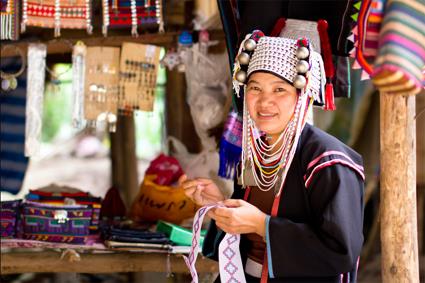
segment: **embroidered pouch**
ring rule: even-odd
[[[18,224],[19,215],[19,211],[21,200],[16,200],[14,201],[2,201],[1,203],[0,218],[0,222],[1,226],[0,228],[1,234],[1,238],[14,238],[17,236]]]
[[[89,228],[92,216],[92,208],[84,205],[50,205],[34,202],[27,201],[23,203],[22,213],[23,223],[23,235],[24,239],[54,242],[71,243],[76,243],[80,244],[85,243],[89,235]]]
[[[74,204],[82,205],[86,205],[92,209],[92,213],[91,218],[89,229],[92,234],[97,232],[99,227],[99,222],[101,206],[102,199],[99,197],[93,197],[90,193],[77,190],[72,188],[62,187],[58,187],[54,185],[36,190],[30,190],[29,194],[26,195],[25,199],[32,202],[36,202],[45,204],[50,205],[64,205],[70,202]],[[54,191],[55,188],[58,191]],[[64,190],[68,189],[67,191]]]

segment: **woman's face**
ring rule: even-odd
[[[296,89],[290,84],[277,76],[264,72],[256,72],[251,75],[248,81],[246,91],[246,100],[249,113],[259,130],[263,131],[274,140],[278,137],[280,133],[284,130],[292,116],[297,102],[298,96]]]

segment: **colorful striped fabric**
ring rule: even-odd
[[[0,34],[0,40],[19,40],[19,0],[0,0],[0,19],[1,23]]]
[[[113,0],[108,1],[109,5],[109,22],[110,27],[115,28],[113,27],[120,28],[131,27],[132,23],[131,12],[131,0],[123,0],[119,1]],[[151,1],[151,6],[145,7],[145,1],[136,0],[137,24],[141,26],[151,25],[156,26],[158,25],[158,20],[156,10],[156,5],[152,5],[153,1]],[[114,6],[114,2],[118,2],[116,6]]]
[[[28,162],[28,158],[24,156],[25,129],[26,94],[26,71],[21,76],[17,78],[18,82],[18,87],[14,90],[6,92],[2,90],[0,92],[0,178],[0,190],[14,194],[18,194],[21,188],[27,167]],[[7,73],[15,73],[20,67],[20,59],[15,56],[10,58],[2,58],[2,70]]]
[[[55,28],[55,36],[60,36],[60,28],[79,29],[87,29],[87,32],[90,34],[92,30],[91,17],[92,12],[91,1],[81,0],[75,0],[71,1],[65,0],[45,0],[41,1],[37,0],[23,0],[22,21],[21,31],[25,32],[27,26],[32,26],[46,28]],[[57,19],[56,16],[60,16]]]
[[[383,18],[383,14],[385,2],[385,0],[373,0],[371,3],[369,14],[367,21],[366,32],[363,49],[364,56],[376,56],[378,47],[379,37],[379,32]]]
[[[372,75],[375,85],[382,91],[390,93],[417,94],[425,85],[424,75],[425,57],[425,4],[423,1],[403,0],[393,0],[388,2],[386,7],[384,20],[380,32],[379,51],[375,63]]]

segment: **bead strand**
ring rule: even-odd
[[[130,1],[131,9],[131,19],[132,27],[131,32],[132,36],[138,36],[138,32],[137,30],[138,26],[137,15],[136,0],[132,0]]]
[[[92,34],[93,28],[91,22],[91,5],[90,0],[86,0],[86,9],[85,13],[86,19],[86,26],[87,32],[88,34]]]
[[[109,6],[108,0],[103,0],[103,20],[102,33],[106,38],[107,34],[109,25]]]

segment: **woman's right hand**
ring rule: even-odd
[[[190,198],[194,202],[198,205],[201,206],[212,204],[222,201],[225,199],[219,188],[217,186],[212,180],[203,178],[188,179],[186,175],[182,175],[179,179],[179,183],[181,187],[183,187],[186,196]]]

